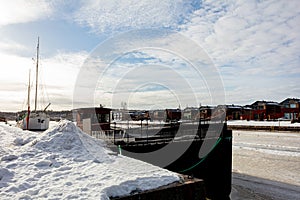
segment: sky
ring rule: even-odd
[[[39,110],[51,102],[50,110],[68,110],[73,108],[103,105],[107,107],[119,108],[126,103],[127,107],[141,109],[170,108],[205,105],[230,104],[246,105],[258,100],[270,100],[280,102],[289,97],[300,98],[300,25],[300,0],[232,1],[212,1],[154,0],[150,1],[132,0],[88,0],[82,1],[66,0],[62,1],[30,0],[16,0],[14,1],[0,1],[0,64],[1,68],[0,79],[0,111],[19,111],[27,108],[27,93],[29,70],[31,69],[31,100],[34,95],[34,84],[37,38],[40,37],[39,87]],[[34,107],[32,99],[30,107]]]

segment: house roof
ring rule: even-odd
[[[296,98],[288,98],[284,100],[279,104],[285,104],[291,102],[289,101],[294,101],[300,103],[300,99]]]
[[[261,101],[257,101],[250,105],[252,106],[261,104],[266,105],[280,105],[278,104],[280,103],[271,101],[259,100]]]
[[[242,106],[231,104],[233,105],[226,105],[226,108],[235,109],[241,109],[242,107]]]

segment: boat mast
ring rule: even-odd
[[[27,101],[28,107],[26,121],[26,128],[28,131],[29,124],[30,110],[30,76],[31,72],[29,69],[29,74],[28,89],[28,97]]]
[[[28,110],[30,109],[30,78],[31,70],[29,70],[29,74],[28,87],[28,96],[27,100]]]
[[[37,50],[36,65],[36,79],[35,94],[35,111],[34,109],[35,113],[37,109],[37,99],[38,83],[38,71],[39,55],[39,38],[38,36]]]

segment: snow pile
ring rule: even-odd
[[[34,132],[24,131],[16,127],[6,125],[5,123],[0,123],[0,156],[6,155],[16,151],[19,149],[19,146],[22,146],[32,141],[37,138],[38,134]]]
[[[94,160],[94,162],[112,162],[113,160],[108,156],[114,153],[105,148],[105,143],[102,141],[94,139],[80,131],[72,122],[68,121],[62,121],[55,127],[51,130],[46,132],[38,140],[33,142],[35,147],[40,150],[53,152],[59,153],[67,157],[71,157],[72,159],[87,160]]]
[[[0,124],[0,196],[4,199],[40,199],[44,198],[51,199],[109,199],[109,197],[121,196],[140,191],[156,188],[180,180],[177,174],[143,162],[126,157],[118,155],[106,148],[104,142],[93,138],[80,131],[72,122],[67,121],[63,121],[51,129],[42,133],[36,133],[28,131],[24,131],[4,124]]]

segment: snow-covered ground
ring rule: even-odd
[[[63,121],[59,123],[53,123],[48,131],[37,133],[23,130],[1,123],[0,126],[0,195],[1,199],[108,199],[112,196],[120,196],[127,195],[133,192],[153,189],[180,180],[178,174],[169,171],[143,162],[119,155],[107,149],[104,142],[95,139],[80,131],[72,122],[67,121]]]
[[[300,199],[300,133],[284,132],[245,131],[233,131],[233,176],[232,199],[273,199],[277,200],[290,199]]]
[[[228,123],[226,124],[231,125],[237,125],[254,126],[285,126],[296,127],[300,127],[300,123],[291,123],[291,121],[257,121],[249,120],[251,121],[243,120],[230,120],[226,122]]]

